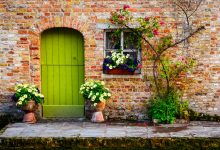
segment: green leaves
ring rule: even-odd
[[[44,98],[44,96],[43,95],[39,93],[39,91],[35,85],[23,84],[19,84],[15,87],[16,93],[15,91],[15,96],[17,100],[17,101],[16,105],[18,106],[22,106],[27,104],[28,101],[32,99],[33,100],[37,103],[42,103]]]
[[[164,36],[166,37],[161,37],[159,40],[157,47],[157,51],[161,53],[163,52],[163,49],[171,45],[172,43],[172,36]]]
[[[150,104],[149,113],[153,120],[154,119],[158,119],[160,123],[173,123],[175,120],[178,114],[179,108],[179,96],[177,92],[173,91],[172,91],[166,95],[161,96],[163,97],[157,97],[159,96],[154,97],[150,102]]]
[[[80,88],[80,92],[83,96],[85,98],[88,100],[89,100],[95,105],[100,102],[103,102],[110,98],[111,94],[110,95],[109,89],[108,89],[104,87],[105,83],[102,81],[89,80],[89,81],[85,82],[87,83],[82,84]]]

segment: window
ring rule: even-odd
[[[141,60],[141,56],[140,49],[138,45],[138,40],[133,33],[125,30],[124,31],[116,32],[115,31],[117,30],[106,30],[105,35],[105,57],[110,55],[111,53],[111,51],[115,51],[119,49],[121,49],[122,50],[124,54],[129,54],[131,58],[136,59],[140,61]]]

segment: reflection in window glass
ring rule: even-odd
[[[137,38],[133,33],[129,32],[124,32],[124,41],[123,46],[124,44],[124,49],[137,49],[138,45],[137,46],[138,41],[137,43]]]
[[[120,36],[118,35],[113,34],[113,32],[106,32],[106,49],[120,49],[120,42],[121,44],[120,40]]]
[[[129,54],[130,56],[130,58],[135,59],[137,59],[137,52],[136,51],[134,52],[122,52],[126,55]]]

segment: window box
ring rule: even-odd
[[[135,71],[130,72],[130,71],[119,68],[113,68],[115,69],[105,70],[104,71],[105,74],[119,75],[134,75],[134,73]]]

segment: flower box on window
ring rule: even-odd
[[[125,70],[120,68],[115,68],[113,69],[112,69],[104,71],[104,73],[108,74],[117,75],[134,75],[135,70],[134,72],[134,70],[132,71]]]

